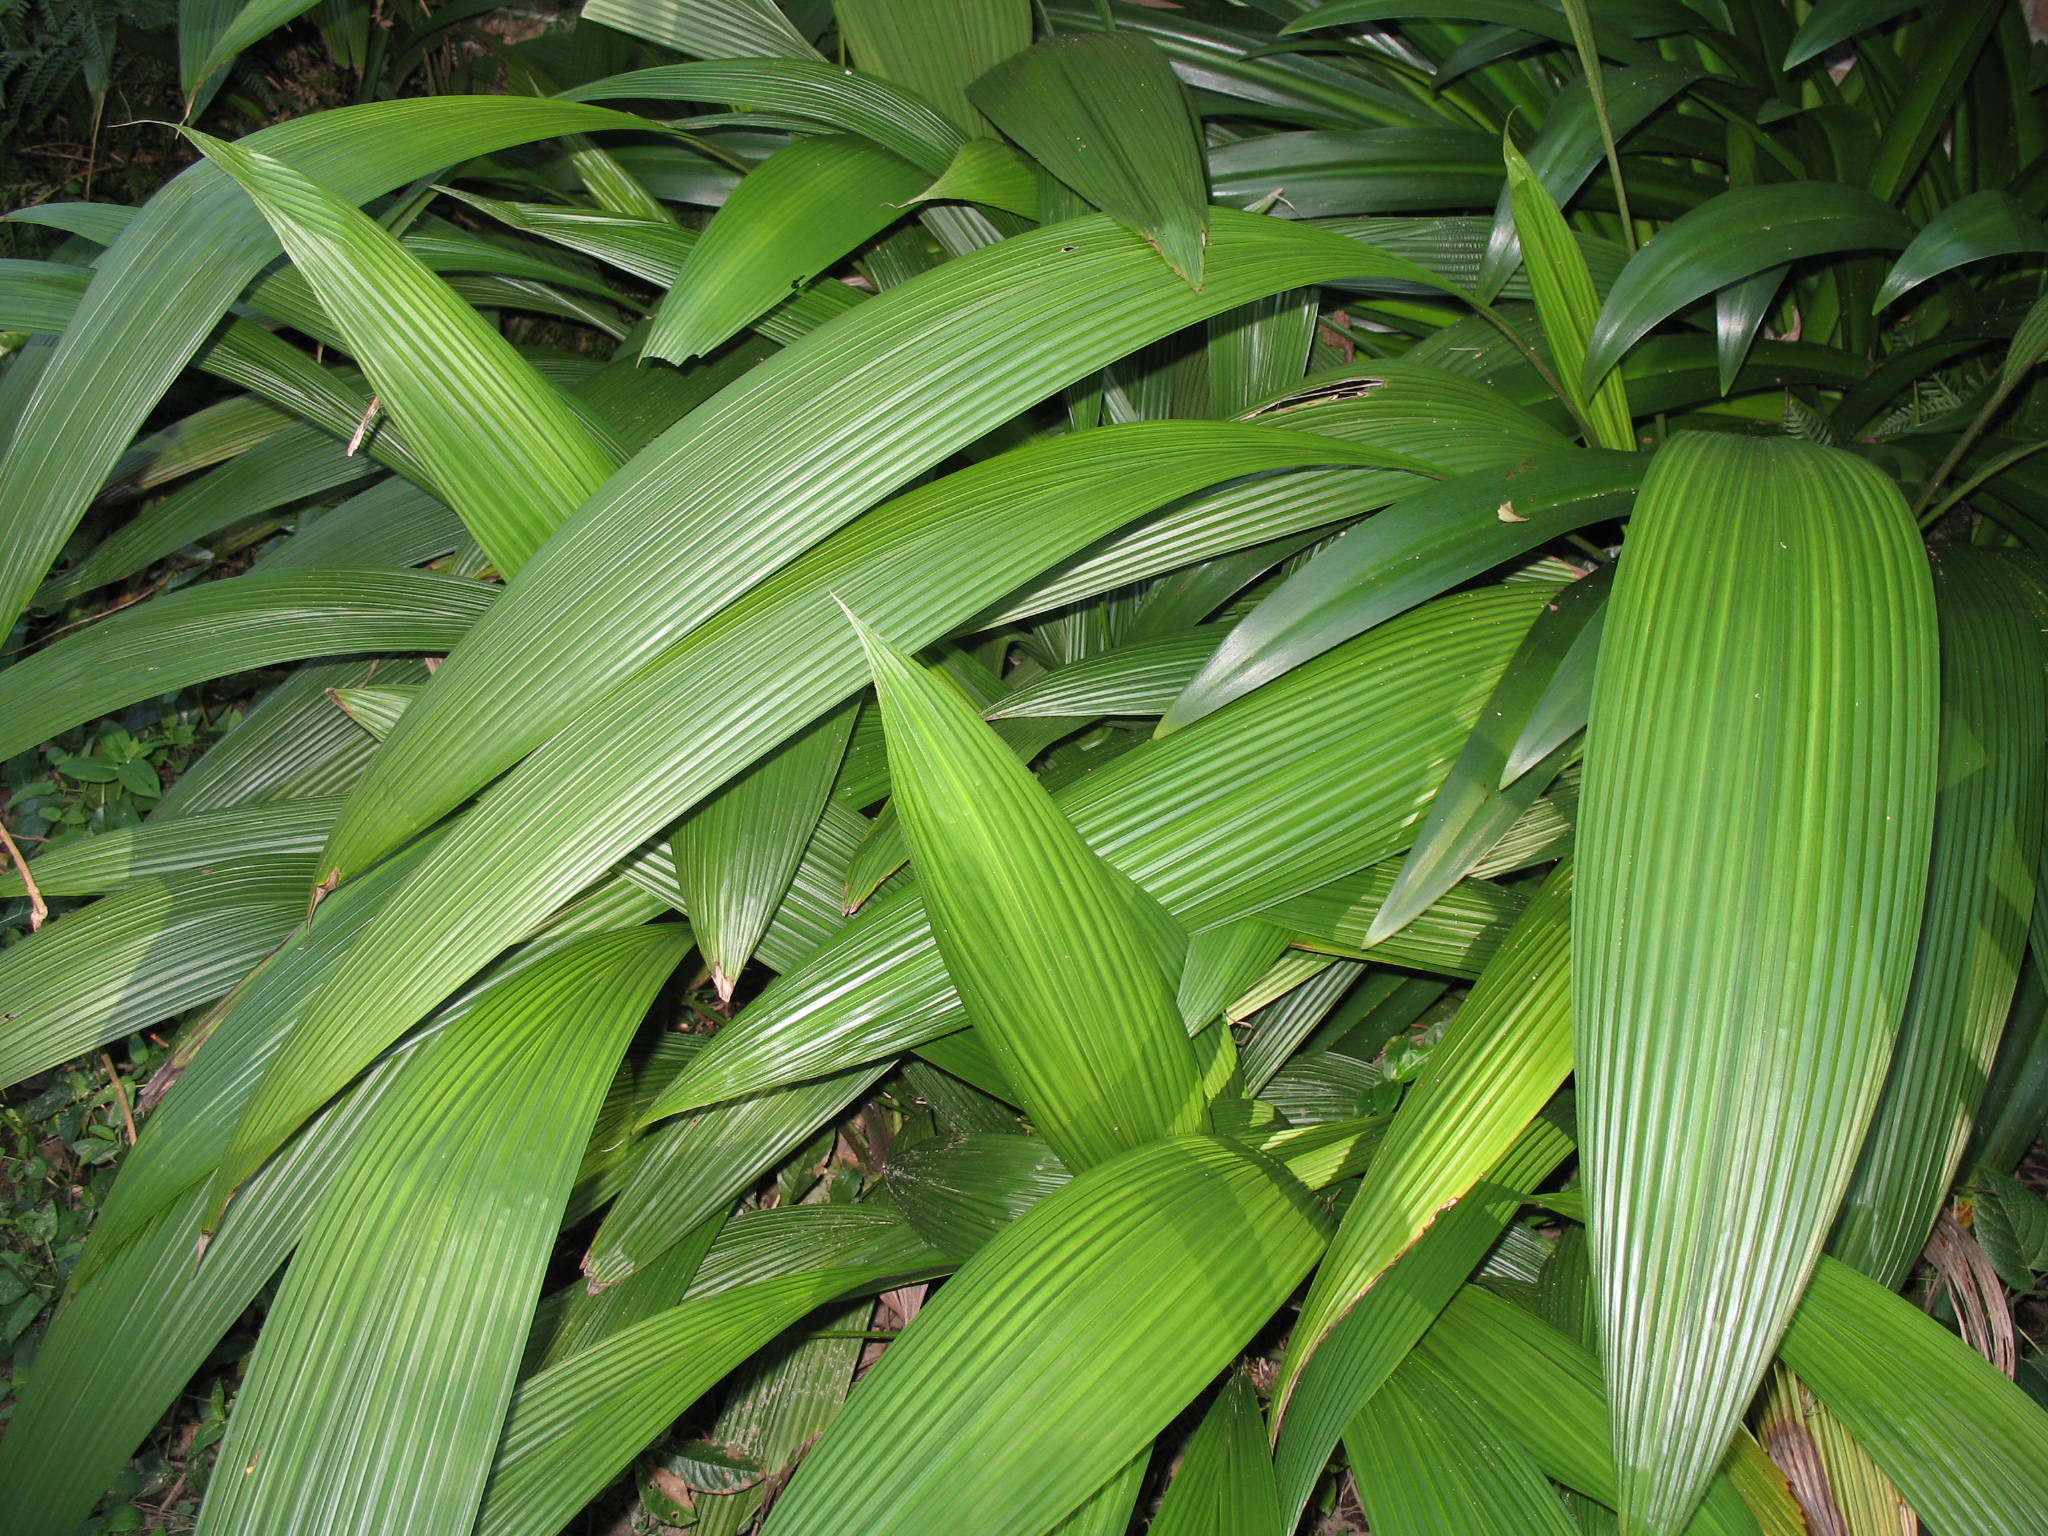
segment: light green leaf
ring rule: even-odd
[[[587,430],[558,390],[533,370],[502,335],[408,254],[395,238],[351,204],[282,161],[187,130],[189,138],[248,192],[317,293],[372,385],[429,471],[438,494],[457,511],[500,573],[511,577],[568,513],[603,482],[617,465],[612,452]]]
[[[1070,1168],[1077,1171],[1157,1138],[1207,1129],[1206,1106],[1171,982],[1134,906],[1148,900],[1097,858],[1029,772],[977,717],[971,704],[952,687],[917,668],[856,620],[881,702],[895,791],[936,943],[955,988],[1039,1127]]]
[[[1958,1169],[2013,995],[2025,943],[2041,846],[2044,718],[2038,628],[2020,589],[2021,574],[1998,555],[1965,547],[1944,553],[1934,567],[1940,645],[1941,717],[1932,859],[1918,951],[1887,1078],[1840,1211],[1828,1251],[1889,1287],[1898,1288],[1919,1256]]]
[[[1459,477],[1414,494],[1338,539],[1293,575],[1225,636],[1216,653],[1162,718],[1157,734],[1166,736],[1338,644],[1510,557],[1547,543],[1558,534],[1625,513],[1647,461],[1643,456],[1579,449]]]
[[[427,572],[344,567],[250,575],[175,592],[123,610],[0,672],[0,754],[13,755],[97,716],[193,683],[278,662],[358,651],[446,651],[496,598],[499,589],[479,582]]]
[[[1589,388],[1584,365],[1587,343],[1600,307],[1585,260],[1554,198],[1510,140],[1502,139],[1511,206],[1538,312],[1553,360],[1574,411],[1589,422],[1592,446],[1627,452],[1636,446],[1627,398],[1618,374],[1612,374]]]
[[[1234,1367],[1191,1438],[1149,1530],[1152,1536],[1282,1536],[1283,1526],[1257,1398],[1246,1372]]]
[[[602,935],[571,946],[500,988],[406,1063],[363,1132],[301,1242],[241,1388],[221,1451],[222,1465],[243,1471],[216,1484],[206,1504],[210,1532],[465,1528],[484,1490],[536,1294],[585,1136],[624,1044],[661,982],[690,948],[689,929],[670,924]],[[479,1077],[491,1084],[488,1095],[469,1091]]]
[[[137,827],[115,829],[54,841],[29,866],[44,895],[98,895],[142,879],[181,872],[196,867],[278,855],[303,857],[308,872],[339,806],[339,799],[308,799],[230,809],[169,820],[153,819]],[[20,874],[11,869],[0,880],[0,895],[18,895],[25,890]]]
[[[594,23],[631,34],[696,57],[713,60],[754,58],[816,60],[819,56],[771,0],[586,0],[582,14]]]
[[[105,1042],[143,1029],[219,996],[304,919],[311,866],[303,855],[279,855],[151,878],[60,918],[0,954],[0,996],[5,996],[6,1019],[0,1022],[0,1085],[10,1085],[84,1054]]]
[[[1935,626],[1924,555],[1896,486],[1862,460],[1795,441],[1692,434],[1668,442],[1646,476],[1606,624],[1588,739],[1573,947],[1580,1111],[1624,1519],[1651,1536],[1679,1529],[1692,1511],[1756,1387],[1839,1200],[1878,1090],[1907,981],[1925,881],[1934,789]]]
[[[1058,35],[995,67],[972,86],[970,97],[1009,136],[1082,197],[1145,238],[1192,288],[1202,290],[1208,219],[1208,194],[1199,121],[1165,54],[1141,34],[1121,31]]]
[[[851,136],[830,136],[793,143],[747,175],[712,219],[675,285],[663,300],[642,345],[643,354],[677,363],[708,353],[843,256],[898,219],[926,181],[924,172],[888,152]]]
[[[798,1472],[764,1528],[772,1536],[855,1529],[887,1536],[972,1530],[991,1536],[1044,1530],[1094,1492],[1170,1421],[1279,1305],[1322,1249],[1323,1232],[1301,1185],[1262,1157],[1216,1137],[1184,1137],[1155,1142],[1098,1165],[1034,1207],[970,1260],[896,1341]],[[1199,1241],[1207,1262],[1187,1262],[1189,1238]],[[1056,1372],[1031,1367],[1050,1358],[1063,1362]]]
[[[2048,1412],[1931,1317],[1848,1266],[1823,1258],[1783,1340],[1784,1359],[1846,1425],[1931,1527],[1996,1536],[2032,1536],[2048,1503]]]

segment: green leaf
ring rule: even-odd
[[[1343,1326],[1363,1306],[1371,1310],[1376,1289],[1401,1274],[1400,1260],[1467,1200],[1474,1185],[1508,1157],[1517,1137],[1545,1134],[1538,1113],[1571,1071],[1569,929],[1572,878],[1568,864],[1551,877],[1461,1008],[1396,1113],[1374,1163],[1367,1189],[1354,1202],[1309,1292],[1276,1394],[1286,1507],[1298,1510],[1349,1411],[1337,1393],[1317,1390],[1316,1371],[1345,1373]],[[1296,1424],[1294,1398],[1304,1393],[1306,1423]],[[1318,1355],[1332,1348],[1333,1360],[1319,1366]]]
[[[0,1021],[0,1085],[10,1085],[221,995],[304,918],[310,866],[302,855],[262,858],[143,880],[110,897],[61,917],[0,954],[0,996],[6,999]]]
[[[284,162],[186,129],[187,137],[247,191],[318,294],[374,388],[426,466],[440,495],[456,510],[502,575],[513,575],[564,518],[609,476],[617,462],[562,398],[483,317],[433,276],[375,221]]]
[[[1627,452],[1636,446],[1626,395],[1619,376],[1612,373],[1590,390],[1585,380],[1585,349],[1599,310],[1599,300],[1584,258],[1553,197],[1509,139],[1502,138],[1512,211],[1538,313],[1554,364],[1564,384],[1569,403],[1590,425],[1592,446]]]
[[[1481,702],[1478,680],[1496,675],[1530,610],[1530,594],[1505,590],[1467,595],[1424,610],[1337,651],[1180,735],[1127,752],[1061,792],[1058,805],[1092,847],[1195,932],[1273,907],[1280,898],[1397,851]],[[656,1116],[880,1057],[959,1026],[958,1005],[937,958],[921,903],[910,893],[865,910],[837,941],[781,981],[720,1035],[649,1113]],[[1451,944],[1421,921],[1387,946],[1386,956],[1430,965],[1447,947],[1462,958],[1502,909],[1493,902],[1453,914]],[[1399,655],[1409,667],[1383,666],[1378,659]]]
[[[1616,1479],[1600,1363],[1593,1353],[1532,1313],[1477,1285],[1463,1287],[1419,1342],[1411,1361],[1468,1402],[1485,1421],[1526,1449],[1545,1475],[1611,1508],[1616,1500]],[[1737,1462],[1761,1457],[1757,1445],[1744,1433],[1687,1531],[1689,1536],[1757,1536],[1759,1522],[1746,1506],[1731,1472]]]
[[[1216,202],[1240,206],[1257,205],[1277,193],[1284,198],[1290,218],[1395,213],[1484,203],[1495,197],[1501,178],[1499,146],[1488,133],[1464,128],[1383,128],[1272,133],[1218,145],[1208,153],[1208,167]]]
[[[1537,618],[1508,666],[1432,807],[1364,941],[1368,947],[1383,941],[1465,878],[1547,786],[1562,763],[1554,760],[1584,725],[1611,567],[1565,586]]]
[[[896,1341],[798,1472],[764,1528],[773,1536],[856,1529],[877,1534],[974,1530],[988,1536],[1044,1530],[1089,1496],[1149,1442],[1267,1319],[1320,1253],[1324,1234],[1302,1187],[1275,1165],[1234,1143],[1207,1136],[1153,1142],[1096,1166],[1033,1208],[969,1261]],[[1189,1240],[1199,1241],[1207,1262],[1187,1263]],[[1050,1358],[1063,1362],[1056,1372],[1032,1367]]]
[[[1830,1241],[1829,1252],[1890,1287],[1900,1286],[1924,1247],[1958,1168],[2012,1001],[2032,907],[2043,820],[2041,742],[2048,725],[2038,685],[2038,628],[2019,587],[2024,577],[2000,556],[1965,547],[1945,552],[1934,568],[1940,646],[1941,714],[1932,858],[1918,951],[1887,1078]]]
[[[1820,0],[1801,23],[1784,56],[1781,68],[1788,71],[1862,32],[1871,30],[1914,7],[1920,0]]]
[[[818,539],[1011,415],[1146,341],[1262,294],[1341,272],[1415,277],[1421,270],[1328,235],[1268,219],[1218,219],[1206,292],[1198,296],[1156,266],[1143,244],[1104,219],[1074,221],[1007,240],[891,289],[769,359],[652,443],[569,523],[539,562],[511,587],[502,619],[451,657],[385,750],[334,836],[328,867],[351,873],[453,807],[704,621]],[[996,373],[986,366],[990,347],[1010,345],[1022,328],[1040,340]],[[543,655],[551,685],[543,692],[521,680]]]
[[[2048,1412],[1924,1312],[1847,1266],[1822,1258],[1783,1340],[1783,1357],[1870,1453],[1929,1527],[1999,1536],[2025,1536],[2038,1529],[2041,1509],[2048,1508]]]
[[[1193,289],[1202,290],[1208,223],[1208,191],[1199,121],[1164,52],[1139,33],[1121,31],[1058,35],[996,66],[973,85],[969,97],[1009,136],[1082,197],[1146,239]]]
[[[1896,486],[1860,459],[1795,441],[1684,434],[1666,444],[1646,476],[1609,612],[1588,737],[1573,946],[1581,1117],[1624,1519],[1652,1536],[1683,1526],[1755,1389],[1840,1197],[1876,1096],[1905,988],[1924,886],[1934,783],[1935,635],[1925,557]]]
[[[1068,1182],[1072,1174],[1043,1138],[1008,1134],[971,1135],[939,1147],[921,1146],[892,1154],[883,1171],[890,1196],[914,1230],[938,1251],[963,1261],[1038,1202]]]
[[[982,713],[989,719],[1088,717],[1162,714],[1217,648],[1218,629],[1202,628],[1145,639],[1071,662],[996,700]]]
[[[587,704],[561,744],[507,781],[482,815],[465,816],[460,839],[477,838],[486,853],[448,857],[404,899],[420,914],[392,924],[358,958],[394,968],[369,987],[376,1009],[339,1009],[321,1029],[341,1028],[369,1057],[522,932],[755,758],[854,692],[865,677],[858,645],[832,600],[833,592],[927,644],[1044,565],[1166,498],[1259,467],[1379,460],[1376,452],[1263,428],[1210,423],[1158,423],[1060,439],[971,468],[920,490],[796,563],[599,710]],[[324,1047],[276,1088],[296,1118],[328,1091],[316,1062],[338,1060]],[[497,898],[485,904],[428,889],[438,879],[465,891],[479,870],[488,870]],[[455,941],[431,976],[422,926],[453,928]],[[410,722],[433,696],[430,690],[403,717]],[[906,583],[906,569],[931,578]],[[394,751],[405,727],[379,753]]]
[[[696,809],[670,837],[677,884],[721,1000],[730,1002],[733,985],[782,900],[820,817],[844,753],[854,714],[849,708],[827,717],[788,742]]]
[[[1912,287],[1971,262],[2006,255],[2048,252],[2048,226],[2024,204],[2004,190],[1986,189],[1962,197],[1944,207],[1914,238],[1891,269],[1872,304],[1872,314],[1879,313]]]
[[[679,363],[709,352],[830,265],[903,216],[903,209],[927,183],[927,175],[898,157],[855,137],[831,136],[793,143],[746,176],[711,221],[678,281],[663,300],[641,347],[644,355]]]
[[[193,97],[208,79],[235,59],[245,49],[313,7],[317,0],[248,0],[245,4],[229,6],[223,17],[226,23],[216,34],[209,28],[196,61],[190,55],[182,24],[180,33],[181,79],[186,96]]]
[[[30,863],[39,888],[47,895],[98,895],[145,878],[176,873],[198,866],[277,855],[302,856],[308,871],[340,802],[334,799],[309,799],[239,808],[170,820],[153,819],[137,827],[121,828],[52,843]],[[19,895],[26,889],[19,873],[11,870],[0,878],[0,895]]]
[[[2011,1176],[1980,1168],[1972,1180],[1981,1187],[1975,1203],[1972,1230],[2007,1286],[2024,1296],[2038,1289],[2036,1270],[2048,1270],[2048,1202]]]
[[[914,198],[915,202],[946,200],[983,203],[1037,222],[1040,214],[1040,186],[1037,166],[999,138],[976,138],[963,143],[946,169]]]
[[[1150,1140],[1207,1129],[1206,1104],[1175,996],[1135,906],[1143,897],[1092,852],[1031,774],[977,717],[972,705],[948,684],[917,668],[855,619],[881,701],[895,791],[936,942],[955,987],[1038,1126],[1069,1167],[1078,1171]]]
[[[1578,1528],[1526,1449],[1497,1423],[1481,1414],[1420,1361],[1412,1361],[1393,1373],[1364,1404],[1344,1435],[1361,1504],[1376,1536],[1423,1536],[1452,1531],[1478,1536],[1575,1536]]]
[[[1576,449],[1456,478],[1416,493],[1335,541],[1281,585],[1225,636],[1216,653],[1162,718],[1157,734],[1168,735],[1336,645],[1488,568],[1567,532],[1624,513],[1648,461],[1641,455]]]
[[[943,174],[967,141],[961,130],[921,97],[872,73],[835,67],[814,59],[758,58],[663,66],[615,75],[562,93],[562,100],[589,101],[629,98],[694,101],[723,100],[743,109],[764,110],[812,119],[825,127],[859,135],[934,175]],[[564,214],[583,210],[555,209]]]
[[[1676,219],[1636,254],[1615,284],[1589,338],[1584,379],[1596,385],[1650,328],[1708,295],[1765,270],[1806,257],[1846,251],[1904,248],[1915,232],[1897,212],[1865,191],[1831,183],[1803,181],[1742,187],[1716,195]]]
[[[1149,1529],[1153,1536],[1282,1536],[1283,1527],[1256,1394],[1245,1371],[1234,1367],[1193,1435]]]
[[[1032,19],[1029,0],[836,0],[834,11],[856,64],[915,92],[970,135],[985,135],[989,129],[969,88],[980,75],[1031,45]]]
[[[816,60],[819,56],[771,0],[586,0],[583,13],[591,21],[703,59],[754,58]]]
[[[511,1403],[475,1529],[478,1536],[551,1536],[702,1394],[807,1313],[850,1292],[876,1289],[893,1273],[886,1269],[837,1267],[798,1272],[701,1296],[669,1308],[541,1371],[521,1384]]]
[[[0,474],[0,617],[19,613],[132,434],[245,286],[277,254],[277,240],[261,216],[226,175],[211,164],[192,167],[156,194],[99,262],[89,290],[21,418]],[[243,148],[287,159],[303,173],[352,201],[362,201],[440,168],[517,143],[561,133],[644,126],[638,119],[592,106],[504,96],[404,100],[347,108],[277,125],[249,137]],[[77,409],[86,398],[100,403],[93,411]]]
[[[464,1528],[471,1520],[489,1472],[536,1295],[587,1130],[624,1045],[662,981],[691,947],[688,928],[665,925],[597,936],[569,947],[500,988],[408,1061],[378,1107],[301,1241],[243,1382],[221,1451],[222,1465],[242,1471],[215,1484],[207,1503],[209,1530],[288,1532],[342,1525],[360,1529]],[[469,1091],[478,1078],[491,1084],[486,1096]]]
[[[342,568],[243,576],[171,593],[117,613],[0,671],[0,756],[12,756],[87,720],[197,682],[278,662],[358,651],[446,651],[488,606],[499,590],[480,582],[428,572]]]

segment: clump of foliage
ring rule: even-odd
[[[0,272],[0,326],[27,337],[0,374],[0,596],[26,645],[0,672],[0,758],[83,836],[50,845],[3,892],[83,903],[0,954],[0,1081],[23,1082],[177,1021],[139,1120],[0,1440],[0,1529],[57,1536],[203,1495],[202,1531],[555,1531],[598,1518],[703,1532],[1287,1532],[1327,1520],[1402,1532],[2038,1532],[2048,1517],[2048,1412],[2036,1307],[2048,1222],[2027,1158],[2048,1111],[2048,1003],[2039,972],[2044,737],[2048,136],[2038,50],[2013,4],[1346,0],[1139,6],[1044,0],[591,0],[556,28],[507,14],[447,55],[442,16],[313,10],[358,99],[230,139],[184,129],[202,159],[139,207],[51,203],[19,213],[62,241]],[[179,690],[289,668],[215,743],[90,724]],[[185,8],[180,85],[195,104],[289,7]],[[218,1463],[155,1431],[197,1379]]]

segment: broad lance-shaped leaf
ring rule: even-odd
[[[768,1536],[801,1536],[857,1530],[887,1536],[974,1531],[980,1536],[1018,1536],[1046,1530],[1100,1487],[1171,1421],[1272,1315],[1320,1253],[1325,1233],[1304,1188],[1281,1168],[1237,1143],[1206,1136],[1158,1140],[1093,1167],[1031,1209],[971,1259],[897,1339],[799,1470],[763,1529]]]
[[[1611,566],[1594,575],[1566,584],[1538,618],[1509,664],[1423,824],[1384,903],[1365,934],[1368,946],[1385,940],[1463,879],[1556,776],[1569,739],[1583,729]]]
[[[1932,862],[1918,953],[1886,1084],[1839,1215],[1828,1251],[1889,1287],[1900,1285],[1925,1244],[1962,1156],[2012,999],[2026,940],[2042,834],[2043,698],[2039,636],[2012,564],[1998,554],[1966,547],[1945,551],[1934,567],[1940,638],[1942,713]]]
[[[10,1085],[220,996],[303,920],[311,866],[301,854],[260,857],[142,880],[109,897],[62,916],[0,953],[0,1008],[0,1085]]]
[[[1784,1360],[1846,1425],[1932,1529],[1997,1536],[2034,1536],[2048,1507],[2048,1411],[1917,1306],[1838,1262],[1823,1257],[1783,1340]]]
[[[1207,1129],[1207,1113],[1195,1057],[1168,978],[1135,906],[1151,900],[1092,852],[1032,774],[979,718],[972,704],[949,683],[921,670],[854,619],[875,680],[889,746],[892,781],[939,952],[965,1004],[1039,1128],[1070,1168],[1079,1171],[1144,1142]]]
[[[1592,445],[1622,452],[1635,448],[1634,433],[1622,380],[1615,373],[1589,387],[1585,370],[1586,345],[1600,306],[1584,256],[1553,197],[1509,139],[1503,138],[1511,207],[1539,317],[1553,362],[1575,413],[1589,423]]]
[[[1261,295],[1342,274],[1442,284],[1419,268],[1333,235],[1278,220],[1219,214],[1212,232],[1208,286],[1199,296],[1163,270],[1142,243],[1104,218],[1079,219],[1015,237],[884,292],[771,357],[661,436],[579,511],[507,591],[506,616],[453,653],[382,752],[337,828],[326,866],[350,875],[440,817],[801,551],[1000,422],[1142,344]],[[1027,333],[1035,340],[991,372],[988,352]]]
[[[1335,540],[1277,588],[1224,637],[1214,656],[1163,716],[1156,733],[1165,736],[1336,645],[1490,567],[1590,523],[1624,514],[1644,471],[1645,456],[1592,450],[1568,451],[1462,476],[1417,492]]]
[[[205,1508],[209,1532],[466,1530],[484,1490],[541,1279],[584,1140],[622,1048],[662,981],[691,947],[688,928],[664,925],[598,936],[572,946],[500,989],[405,1063],[315,1214],[271,1311],[222,1443],[222,1465],[241,1469],[212,1488]]]
[[[1805,257],[1849,250],[1901,249],[1913,239],[1913,227],[1890,206],[1862,190],[1832,183],[1800,181],[1754,185],[1721,193],[1678,217],[1637,253],[1611,289],[1589,340],[1583,378],[1588,387],[1599,384],[1627,350],[1655,325],[1714,292],[1770,268]]]
[[[1192,1437],[1149,1531],[1152,1536],[1283,1536],[1283,1525],[1256,1394],[1245,1371],[1234,1367]]]
[[[95,717],[193,683],[280,662],[359,651],[445,651],[465,633],[502,590],[481,582],[434,572],[369,568],[331,568],[248,575],[192,587],[122,610],[0,672],[0,750],[11,756]]]
[[[0,620],[17,616],[139,424],[206,340],[232,301],[277,253],[277,237],[229,177],[211,162],[185,170],[137,213],[96,266],[91,288],[23,414],[0,472]],[[350,201],[361,201],[447,166],[517,143],[567,132],[646,127],[641,119],[592,106],[508,96],[406,100],[339,109],[261,130],[241,147],[280,157]]]
[[[1337,1327],[1444,1213],[1499,1161],[1571,1072],[1569,918],[1573,887],[1569,862],[1551,875],[1457,1014],[1395,1115],[1366,1186],[1354,1200],[1303,1306],[1273,1404],[1289,1469],[1306,1469],[1311,1478],[1343,1426],[1342,1412],[1322,1422],[1300,1453],[1284,1438],[1301,1433],[1291,1420],[1294,1396]],[[1283,1481],[1283,1492],[1297,1512],[1311,1485],[1296,1472]]]
[[[1363,1405],[1345,1434],[1359,1499],[1375,1536],[1431,1536],[1456,1530],[1462,1536],[1575,1536],[1578,1528],[1527,1449],[1412,1355]]]
[[[1934,618],[1924,551],[1895,485],[1862,459],[1795,441],[1687,433],[1665,445],[1646,476],[1610,606],[1588,735],[1573,942],[1574,1027],[1591,1231],[1625,1523],[1647,1536],[1677,1531],[1693,1509],[1755,1389],[1830,1223],[1875,1101],[1905,992],[1926,880],[1934,781],[1937,689]]]
[[[312,286],[383,403],[426,465],[438,492],[459,514],[500,573],[510,578],[564,517],[610,475],[617,462],[552,385],[520,357],[513,345],[367,215],[282,161],[187,129],[187,136],[248,192]]]
[[[745,966],[789,886],[824,808],[854,721],[851,707],[826,717],[782,746],[699,807],[669,839],[677,883],[720,999],[730,1002],[734,980]]]
[[[2048,226],[2012,194],[1994,188],[1965,195],[1943,208],[1910,243],[1889,272],[1872,305],[1872,313],[1878,313],[1915,286],[1967,263],[1997,256],[2048,251]]]
[[[772,0],[619,0],[587,0],[586,11],[592,22],[650,40],[683,53],[709,59],[754,58],[810,60],[820,57]]]
[[[1058,35],[997,65],[971,87],[970,99],[1008,135],[1081,196],[1155,245],[1171,268],[1198,291],[1203,286],[1208,194],[1201,125],[1165,53],[1138,32],[1116,31]]]
[[[1033,20],[1030,0],[838,0],[833,9],[855,64],[909,89],[971,135],[987,135],[989,126],[970,98],[970,84],[990,68],[1031,46]]]
[[[903,215],[903,208],[930,179],[920,169],[858,137],[829,136],[799,141],[776,153],[741,181],[698,240],[678,282],[665,294],[642,345],[643,355],[678,363],[711,351],[813,277]]]
[[[180,872],[197,866],[274,855],[303,855],[308,871],[339,805],[338,798],[318,798],[274,802],[166,820],[152,819],[140,825],[54,840],[31,862],[30,869],[44,895],[99,895],[142,879]],[[26,890],[20,874],[12,869],[0,879],[0,896],[20,895]]]

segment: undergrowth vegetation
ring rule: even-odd
[[[13,842],[0,966],[0,1327],[11,1350],[0,1533],[836,1533],[1651,1536],[2035,1536],[2048,1525],[2042,851],[2048,519],[2047,57],[2012,0],[1152,0],[603,0],[553,7],[188,2],[155,46],[181,121],[104,125],[106,43],[157,23],[35,36],[50,96],[181,170],[146,198],[47,186],[8,216],[0,376],[0,748]]]

